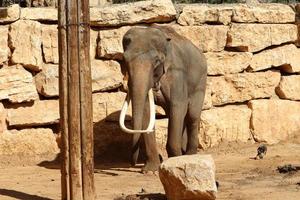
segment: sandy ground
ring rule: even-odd
[[[262,160],[254,160],[250,158],[255,156],[258,144],[246,145],[225,143],[218,147],[202,153],[208,153],[212,154],[215,160],[217,168],[217,179],[220,184],[217,199],[222,200],[291,200],[300,200],[300,172],[281,174],[277,172],[277,167],[286,164],[291,164],[300,165],[300,139],[294,139],[292,143],[283,143],[272,146],[268,146],[268,151],[266,157]],[[59,169],[51,169],[44,167],[35,166],[15,167],[0,167],[0,200],[10,200],[14,199],[29,200],[55,200],[60,199],[60,173]],[[97,165],[95,172],[95,181],[98,200],[111,200],[121,196],[125,196],[134,194],[138,194],[143,190],[155,197],[150,199],[164,199],[164,195],[154,195],[152,194],[165,193],[157,175],[153,174],[144,175],[139,172],[139,168],[132,168],[119,164],[111,165],[107,165]]]

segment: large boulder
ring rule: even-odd
[[[280,73],[278,72],[268,71],[266,72],[246,73],[232,74],[216,77],[210,77],[209,81],[212,85],[212,101],[213,105],[222,105],[230,103],[244,102],[252,99],[265,98],[269,98],[273,96],[275,92],[274,92],[280,81]]]
[[[10,7],[0,8],[0,24],[5,23],[10,23],[18,20],[20,16],[20,10],[21,10],[18,4],[13,4],[15,5],[8,6]]]
[[[209,110],[206,110],[201,113],[200,129],[199,136],[199,143],[201,147],[205,149],[211,147],[215,146],[223,141],[236,142],[247,142],[252,140],[252,138],[249,126],[250,123],[251,111],[246,105],[229,105],[227,106],[214,108]]]
[[[162,163],[159,169],[159,176],[162,183],[164,187],[166,193],[167,199],[174,200],[212,200],[216,199],[216,195],[217,189],[215,179],[215,165],[213,159],[210,155],[184,155],[186,156],[173,157],[168,159]]]
[[[7,119],[9,127],[28,127],[39,126],[44,125],[55,124],[59,122],[60,115],[59,114],[59,104],[58,100],[45,100],[41,101],[34,101],[34,103],[21,104],[11,105],[8,110],[8,115]]]
[[[3,63],[7,63],[8,61],[8,59],[10,55],[10,50],[8,46],[8,35],[9,29],[8,31],[8,26],[1,26],[0,29],[0,67]]]
[[[242,51],[256,52],[264,49],[271,46],[289,42],[295,42],[298,37],[298,33],[297,26],[293,24],[241,24],[235,23],[232,24],[228,33],[227,47],[234,47]]]
[[[41,47],[42,42],[41,37],[41,24],[38,22],[27,20],[20,20],[10,25],[10,34],[9,32],[10,40],[10,45],[13,50],[11,61],[16,64],[20,63],[25,67],[33,71],[40,71],[42,66],[43,61]]]
[[[281,79],[279,86],[276,88],[276,92],[278,96],[282,99],[296,100],[296,101],[300,100],[300,75],[293,75],[289,76],[282,76]]]
[[[252,53],[244,52],[230,52],[225,51],[221,52],[211,52],[205,53],[205,56],[207,60],[208,70],[208,75],[221,75],[234,73],[238,73],[244,71],[250,64],[252,57]]]
[[[0,100],[7,99],[11,102],[13,103],[17,103],[33,101],[33,100],[38,99],[38,93],[37,93],[33,77],[31,73],[27,71],[20,65],[15,65],[13,66],[3,66],[0,70]]]
[[[250,125],[255,141],[260,142],[265,142],[269,144],[274,144],[284,140],[286,140],[300,134],[300,102],[295,101],[272,99],[270,100],[256,100],[250,101],[249,106],[252,110],[251,123]]]
[[[253,55],[253,57],[251,61],[250,68],[252,71],[256,71],[268,69],[272,67],[280,67],[281,70],[288,73],[293,73],[300,72],[300,49],[299,49],[293,44],[289,44],[287,45],[281,46],[263,51]]]
[[[173,20],[176,16],[176,11],[173,4],[171,0],[149,0],[147,1],[143,1],[125,4],[114,4],[110,6],[100,7],[92,7],[90,10],[91,21],[92,25],[97,26],[117,26],[129,24],[145,23],[162,22],[168,22]]]

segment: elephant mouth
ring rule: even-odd
[[[154,100],[153,91],[151,88],[148,93],[148,95],[150,106],[150,118],[148,126],[146,130],[134,130],[130,129],[125,126],[125,119],[127,110],[131,100],[130,97],[129,93],[127,93],[127,95],[123,104],[119,119],[119,124],[121,128],[121,130],[125,132],[126,133],[132,134],[141,133],[149,133],[154,132],[155,120],[155,105]]]

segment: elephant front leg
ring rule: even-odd
[[[175,104],[171,105],[170,110],[169,119],[168,130],[167,149],[168,157],[171,157],[178,156],[182,155],[182,140],[184,127],[184,123],[185,117],[187,111],[187,107],[188,106],[183,103],[178,103],[180,104]]]
[[[145,165],[142,170],[143,172],[152,171],[154,171],[153,172],[158,170],[160,163],[159,155],[158,152],[156,142],[155,132],[147,134],[148,133],[143,133],[143,137],[145,146],[146,156],[146,161]],[[143,121],[143,129],[146,129],[148,125],[149,121],[149,112],[150,114],[149,105],[149,101],[147,101],[146,104],[144,112]]]

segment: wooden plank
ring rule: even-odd
[[[82,164],[83,186],[83,196],[85,200],[95,200],[94,176],[93,145],[93,135],[92,94],[91,66],[90,65],[90,54],[89,50],[90,44],[90,29],[89,25],[90,21],[89,6],[89,0],[81,0],[80,11],[81,12],[79,15],[82,26],[80,26],[79,45],[80,50],[79,54],[80,58],[80,86],[81,108],[81,114],[82,154]]]
[[[59,86],[60,116],[61,138],[61,161],[62,159],[61,168],[61,188],[62,200],[70,200],[70,195],[69,172],[69,146],[68,121],[68,110],[67,108],[68,94],[67,73],[68,75],[67,58],[67,34],[65,25],[66,23],[66,0],[59,0],[58,3],[58,26],[59,32],[58,30],[59,50]]]
[[[59,73],[61,129],[62,129],[62,153],[63,161],[61,169],[62,197],[63,200],[95,200],[94,175],[93,146],[93,131],[92,108],[92,88],[90,60],[89,51],[90,39],[89,14],[89,0],[61,0],[59,3],[59,48],[60,64]]]
[[[67,19],[68,25],[67,27],[68,59],[68,118],[69,134],[70,156],[70,194],[71,200],[83,200],[82,185],[81,153],[81,140],[80,113],[80,109],[79,76],[80,71],[79,70],[79,34],[78,23],[79,25],[78,16],[78,5],[76,0],[69,0],[67,6]]]

